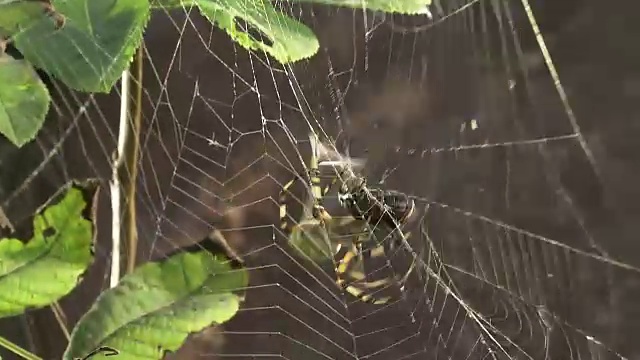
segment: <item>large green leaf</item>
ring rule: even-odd
[[[242,46],[250,50],[261,50],[272,56],[281,63],[291,63],[313,56],[319,48],[318,40],[312,30],[297,20],[277,10],[270,0],[152,0],[152,6],[158,8],[168,8],[197,6],[203,15],[210,21],[226,31],[232,39]],[[428,12],[427,7],[432,0],[289,0],[289,2],[308,2],[339,6],[408,14],[423,14]],[[239,19],[252,28],[244,28],[238,24]],[[267,40],[256,38],[256,32]]]
[[[375,11],[382,11],[390,13],[415,14],[424,14],[428,13],[428,7],[432,2],[432,0],[286,0],[293,3],[316,3],[344,7],[348,7],[360,9],[364,8]]]
[[[81,319],[73,331],[69,345],[63,357],[69,360],[84,355],[101,346],[109,346],[119,351],[118,360],[137,359],[160,359],[165,351],[176,351],[190,333],[199,331],[212,324],[220,324],[230,319],[238,311],[242,297],[235,292],[247,286],[248,276],[243,268],[230,265],[234,262],[221,253],[202,250],[191,252],[181,252],[162,261],[146,263],[127,276],[123,277],[117,286],[102,293],[94,305]]]
[[[200,10],[207,19],[226,31],[237,43],[250,50],[262,50],[269,54],[282,63],[289,63],[311,57],[316,53],[319,47],[319,43],[312,30],[300,22],[280,12],[267,0],[195,0]],[[249,26],[265,35],[269,43],[255,37],[249,30],[238,27],[237,18],[242,19]]]
[[[292,63],[313,56],[319,48],[318,40],[312,30],[300,22],[277,10],[269,0],[153,0],[153,6],[159,8],[168,8],[197,6],[203,16],[223,30],[236,42],[247,49],[264,51],[281,63]],[[238,20],[243,21],[246,25],[240,26]],[[255,34],[262,38],[257,38]]]
[[[67,294],[76,286],[79,278],[85,271],[92,260],[93,222],[86,217],[93,191],[84,191],[76,187],[70,187],[62,199],[56,204],[48,207],[34,218],[33,238],[26,243],[16,239],[0,239],[0,303],[0,318],[22,313],[27,307],[39,307],[47,305]]]
[[[56,10],[66,18],[65,26],[57,30],[54,23],[47,19],[42,19],[14,36],[15,44],[28,61],[51,74],[76,90],[91,92],[108,92],[120,77],[123,70],[127,68],[137,48],[142,40],[142,34],[150,14],[149,0],[52,0]]]
[[[49,108],[50,96],[46,87],[30,64],[23,60],[17,60],[7,55],[0,54],[0,132],[17,146],[21,146],[33,139],[42,125]]]

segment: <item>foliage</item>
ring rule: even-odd
[[[32,140],[40,129],[49,110],[50,94],[35,69],[39,68],[76,91],[109,93],[129,65],[142,40],[152,9],[196,7],[204,17],[225,31],[237,43],[248,50],[264,52],[284,65],[309,58],[318,51],[319,43],[312,30],[269,0],[0,0],[0,132],[19,148]],[[145,357],[160,359],[165,351],[176,351],[190,334],[211,325],[223,323],[234,317],[244,296],[237,291],[247,286],[248,277],[244,269],[222,252],[209,250],[184,251],[160,261],[144,264],[123,278],[117,286],[104,292],[73,330],[64,359],[84,358],[117,349],[120,359]],[[71,185],[64,188],[65,194],[55,204],[43,207],[33,218],[33,238],[25,242],[16,238],[0,239],[0,317],[9,317],[52,304],[72,291],[93,260],[94,220],[93,208],[97,187]],[[414,14],[424,13],[431,0],[289,0],[290,4],[309,2],[370,10]],[[299,249],[315,260],[327,257],[330,252],[326,245],[310,243],[308,237],[314,229],[306,229],[299,235]],[[0,345],[26,358],[38,358],[0,336]],[[16,49],[22,57],[5,52],[8,45]]]
[[[288,0],[289,2],[296,3],[314,3],[353,8],[358,9],[366,9],[374,11],[381,11],[391,13],[412,14],[410,15],[424,14],[428,14],[428,7],[431,3],[431,0]]]
[[[176,351],[190,333],[199,331],[212,324],[220,324],[226,322],[238,311],[242,297],[234,292],[247,286],[248,280],[246,272],[242,270],[234,270],[225,256],[221,254],[212,254],[206,251],[179,253],[159,263],[147,263],[121,279],[117,286],[103,293],[79,322],[73,332],[69,346],[65,352],[64,359],[79,357],[101,346],[108,346],[120,351],[118,359],[161,359],[165,350]]]
[[[150,358],[161,359],[164,351],[176,351],[190,334],[211,325],[224,323],[235,315],[244,296],[239,291],[248,285],[248,276],[245,270],[222,250],[201,246],[189,251],[180,251],[158,262],[148,262],[123,278],[117,286],[102,293],[91,308],[80,320],[71,334],[71,339],[64,358],[69,359],[92,357],[101,353],[118,352],[118,359]],[[22,314],[29,308],[39,308],[50,304],[70,293],[93,260],[93,249],[96,190],[95,182],[84,186],[70,185],[60,200],[38,212],[33,221],[33,238],[25,242],[14,238],[0,239],[0,291],[3,295],[0,304],[0,318]],[[29,360],[38,358],[0,336],[0,345]]]
[[[48,90],[29,63],[23,60],[17,60],[9,56],[0,54],[0,133],[4,134],[10,141],[19,146],[23,145],[34,138],[41,126],[48,111],[50,99]]]
[[[17,146],[21,146],[33,139],[44,122],[50,100],[45,87],[37,77],[32,65],[43,70],[75,90],[89,92],[109,92],[131,61],[142,41],[144,29],[150,17],[151,8],[169,9],[196,6],[207,19],[226,31],[231,38],[246,49],[263,51],[282,63],[291,63],[311,57],[318,51],[319,43],[312,30],[280,10],[269,0],[64,0],[0,0],[0,55],[3,59],[0,65],[0,73],[19,67],[22,76],[0,82],[0,132]],[[424,13],[431,0],[289,0],[290,3],[314,2],[329,5],[412,14]],[[8,42],[12,43],[28,62],[19,62],[4,53],[4,48]],[[244,21],[244,26],[238,25],[238,20]]]
[[[12,40],[16,47],[32,64],[77,90],[92,92],[108,92],[128,66],[142,40],[142,33],[150,16],[150,9],[148,1],[132,0],[69,0],[55,2],[55,10],[65,17],[65,25],[57,29],[54,23],[45,19],[31,23],[28,27],[13,36]]]
[[[49,304],[70,292],[74,287],[93,259],[92,249],[93,241],[93,224],[84,214],[89,202],[85,199],[92,193],[84,193],[79,188],[71,187],[57,204],[48,207],[40,214],[36,215],[33,221],[33,237],[25,243],[19,239],[11,238],[0,240],[0,291],[3,295],[0,304],[0,318],[22,313],[29,307],[41,307]]]
[[[194,0],[205,17],[210,21],[223,29],[240,45],[251,50],[261,50],[269,54],[282,63],[288,63],[311,57],[318,51],[319,44],[311,29],[294,19],[277,10],[268,0],[254,0],[250,1],[226,0],[213,1],[209,0]],[[266,39],[258,39],[250,32],[253,28],[266,36]],[[237,17],[243,19],[247,25],[248,29],[242,29],[236,22]]]

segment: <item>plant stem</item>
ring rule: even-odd
[[[70,339],[70,334],[68,329],[67,328],[67,320],[66,315],[64,311],[57,301],[54,301],[50,306],[55,318],[61,329],[64,335],[68,342]]]
[[[143,45],[136,52],[134,61],[135,73],[133,78],[128,70],[123,72],[121,80],[121,105],[119,131],[117,152],[114,156],[111,185],[112,215],[112,257],[110,286],[114,287],[120,278],[121,268],[121,237],[124,233],[127,246],[124,254],[127,273],[133,272],[135,266],[137,246],[136,209],[135,193],[138,165],[139,137],[142,118],[142,107]],[[132,108],[130,105],[129,94],[133,91],[136,98]],[[121,201],[124,200],[124,205],[121,209]]]
[[[1,206],[0,208],[0,230],[4,229],[2,228],[7,228],[12,234],[15,230],[12,224],[8,218],[5,214]]]
[[[111,203],[112,215],[112,243],[111,258],[110,287],[115,287],[119,280],[120,276],[121,226],[120,222],[121,214],[121,201],[122,197],[119,170],[124,158],[123,156],[126,140],[128,127],[129,103],[129,70],[127,69],[122,73],[121,82],[121,102],[119,128],[117,151],[113,156],[112,169],[112,178],[110,184]]]
[[[3,347],[26,360],[41,360],[43,359],[17,345],[5,338],[0,335],[0,346]]]
[[[136,223],[136,188],[138,169],[139,139],[142,119],[142,99],[143,79],[144,43],[138,49],[134,60],[135,66],[135,77],[131,78],[131,90],[135,95],[135,101],[131,110],[133,119],[125,149],[125,161],[120,171],[121,181],[124,185],[125,198],[126,204],[123,215],[123,224],[126,235],[127,247],[128,250],[126,254],[127,266],[127,273],[131,273],[135,269],[138,241],[138,237]]]

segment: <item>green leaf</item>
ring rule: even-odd
[[[280,12],[267,0],[195,0],[201,12],[207,19],[226,31],[239,45],[251,50],[262,50],[269,54],[281,63],[292,63],[312,56],[319,50],[319,43],[312,30],[300,22]],[[241,28],[236,21],[238,17],[255,30],[260,32],[268,38],[269,44],[256,38],[246,29]]]
[[[162,9],[179,8],[183,8],[187,9],[192,6],[196,5],[196,0],[151,0],[150,3],[151,7],[155,9]]]
[[[82,317],[72,333],[69,345],[63,357],[69,360],[84,355],[101,346],[109,346],[119,351],[118,360],[135,359],[160,359],[165,351],[176,351],[190,333],[197,332],[214,323],[221,324],[233,317],[238,310],[242,299],[235,291],[247,286],[248,277],[244,269],[231,266],[232,262],[224,254],[205,251],[180,252],[160,262],[150,262],[139,267],[134,272],[123,277],[117,286],[102,293],[89,311]]]
[[[40,1],[14,0],[0,0],[0,37],[8,37],[18,32],[23,28],[27,27],[31,24],[46,17],[48,9],[51,9],[44,0]]]
[[[152,0],[153,8],[168,8],[198,6],[200,11],[208,20],[227,32],[230,37],[240,45],[249,50],[263,50],[282,64],[294,62],[313,56],[319,50],[319,43],[313,31],[302,23],[277,10],[269,0]],[[260,34],[266,41],[259,39],[253,34]],[[242,20],[246,25],[241,26],[236,20]],[[245,27],[250,25],[251,29]]]
[[[65,26],[56,31],[53,21],[44,19],[14,36],[15,45],[32,64],[43,69],[76,90],[91,92],[108,92],[120,77],[123,70],[127,68],[142,40],[142,34],[150,15],[149,0],[52,0],[56,10],[66,18]]]
[[[49,108],[50,96],[46,87],[30,64],[23,60],[17,60],[7,55],[0,55],[0,132],[14,144],[19,147],[32,140],[41,127]]]
[[[432,4],[432,0],[287,0],[288,2],[297,3],[313,3],[330,5],[342,7],[347,7],[361,9],[365,8],[374,11],[381,11],[391,13],[414,14],[428,14],[428,6]]]
[[[210,21],[226,31],[231,38],[239,44],[249,50],[261,50],[267,53],[283,64],[295,62],[315,55],[319,48],[318,40],[312,30],[300,22],[277,10],[269,0],[151,0],[154,8],[168,8],[198,6],[202,14]],[[409,14],[427,14],[431,0],[287,0],[300,3],[307,2],[362,9],[364,7],[370,10]],[[251,29],[244,28],[237,23],[237,19],[243,20]],[[269,41],[265,42],[253,35],[257,33]]]
[[[76,187],[69,187],[64,196],[57,204],[48,207],[34,218],[33,238],[26,243],[16,239],[0,239],[0,312],[0,318],[23,313],[27,307],[40,307],[50,304],[70,292],[76,285],[79,278],[85,271],[92,260],[93,222],[83,216],[91,201],[85,199],[94,191],[84,191]]]

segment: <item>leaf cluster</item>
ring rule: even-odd
[[[268,0],[0,0],[0,133],[19,148],[34,139],[47,116],[51,99],[48,89],[36,71],[40,70],[74,90],[92,93],[109,93],[129,65],[143,40],[143,33],[154,9],[194,8],[245,49],[266,54],[284,65],[312,57],[319,49],[318,40],[311,29],[287,13],[286,6],[309,2],[368,10],[414,14],[425,13],[431,0],[289,0],[276,4]],[[188,335],[212,325],[225,323],[236,314],[244,297],[242,290],[248,285],[248,276],[242,264],[220,248],[201,246],[171,254],[162,260],[143,264],[121,279],[117,286],[103,292],[73,329],[64,359],[83,359],[117,353],[118,359],[161,358],[164,352],[178,350]],[[23,314],[30,309],[50,306],[73,291],[94,259],[95,218],[93,208],[97,191],[95,184],[72,184],[62,188],[60,193],[33,216],[32,239],[0,238],[0,318]],[[0,336],[0,345],[27,359],[39,358]],[[315,256],[326,255],[328,248],[311,248],[308,252]],[[9,46],[21,55],[15,56],[6,51]],[[300,238],[302,251],[305,237],[303,233]],[[0,215],[0,230],[5,223]]]
[[[266,53],[282,64],[296,62],[311,57],[318,51],[319,43],[312,30],[269,0],[0,0],[0,132],[19,148],[37,136],[49,110],[50,94],[34,68],[40,69],[75,90],[86,92],[109,92],[126,69],[143,40],[143,34],[153,9],[197,8],[204,17],[223,30],[237,43],[248,50]],[[287,0],[282,5],[312,2],[328,5],[409,14],[423,14],[432,0]],[[18,59],[4,52],[9,43],[25,58]]]
[[[159,261],[145,263],[121,279],[118,285],[103,292],[76,325],[63,358],[70,360],[118,352],[118,359],[160,358],[168,351],[176,351],[189,335],[212,325],[224,323],[233,317],[238,310],[243,299],[243,290],[248,284],[247,272],[223,252],[201,246],[188,251],[179,251]],[[3,295],[0,301],[0,318],[22,314],[28,310],[47,306],[66,296],[78,286],[82,277],[94,259],[95,218],[91,209],[97,194],[95,186],[73,186],[68,187],[50,206],[46,206],[33,218],[33,237],[27,241],[16,238],[0,239],[0,291]],[[39,358],[5,339],[0,337],[0,345],[27,359]]]

